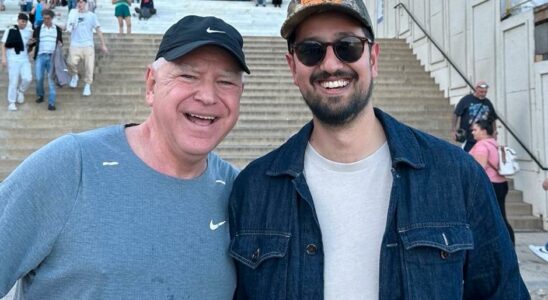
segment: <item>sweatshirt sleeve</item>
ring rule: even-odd
[[[65,225],[76,202],[81,180],[81,152],[75,137],[68,135],[55,140],[31,155],[6,178],[0,185],[0,297],[7,294],[16,281],[37,267],[51,251],[59,234]]]

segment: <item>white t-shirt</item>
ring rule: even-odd
[[[67,21],[67,30],[71,32],[71,40],[70,47],[94,47],[93,30],[101,26],[100,25],[96,16],[94,13],[88,11],[81,13],[76,9],[73,9],[69,14]]]
[[[28,28],[31,26],[29,25],[22,30],[18,30],[20,31],[24,46],[24,50],[17,54],[13,48],[6,48],[6,55],[8,63],[13,62],[28,61],[29,59],[27,49],[28,51],[28,42],[32,35],[32,30]],[[5,31],[2,39],[2,43],[6,43],[9,33],[11,29],[16,30],[11,25],[10,30]]]
[[[393,180],[391,170],[391,159],[387,143],[366,158],[353,163],[338,163],[324,158],[309,144],[305,152],[304,169],[305,177],[313,199],[321,231],[324,254],[324,299],[378,299],[379,291],[379,267],[381,246],[386,224],[391,189]]]

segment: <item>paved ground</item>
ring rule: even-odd
[[[516,249],[520,263],[521,274],[531,294],[532,300],[548,300],[548,263],[535,256],[528,248],[529,244],[539,245],[548,242],[548,232],[539,232],[537,233],[516,233],[516,241],[517,245]],[[7,297],[0,299],[1,300],[13,300],[13,290]]]
[[[537,233],[515,233],[517,246],[516,249],[520,265],[520,270],[523,278],[534,300],[548,300],[548,263],[534,255],[528,248],[528,245],[532,244],[537,245],[545,244],[548,240],[548,232],[541,232]]]

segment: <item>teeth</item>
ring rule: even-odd
[[[343,87],[349,84],[349,81],[340,79],[342,80],[330,81],[325,81],[321,82],[321,86],[325,88],[330,88],[330,89],[334,88],[338,88]]]
[[[193,114],[188,114],[192,117],[206,120],[214,120],[215,118],[216,117],[208,116],[204,116]]]

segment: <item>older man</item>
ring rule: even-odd
[[[467,95],[460,99],[458,104],[456,106],[452,118],[452,131],[451,136],[455,137],[458,141],[463,142],[462,148],[467,152],[469,152],[476,142],[471,131],[471,125],[480,120],[488,120],[492,122],[493,128],[496,128],[496,119],[498,118],[493,105],[490,100],[486,97],[489,87],[487,83],[483,80],[476,83],[473,93]],[[461,136],[460,140],[457,136],[457,133]]]
[[[56,96],[55,83],[52,74],[52,70],[54,62],[53,55],[58,43],[61,44],[63,43],[61,28],[58,26],[53,24],[54,12],[49,9],[45,9],[42,11],[43,19],[43,24],[37,27],[33,34],[33,42],[32,47],[36,47],[34,51],[36,86],[36,95],[38,96],[35,103],[42,103],[44,100],[45,91],[44,90],[44,78],[47,73],[48,79],[48,90],[49,94],[48,99],[48,110],[52,111],[56,110]]]
[[[379,46],[375,41],[372,24],[364,4],[359,0],[321,1],[293,0],[289,5],[287,18],[281,29],[282,36],[288,40],[287,61],[293,77],[313,115],[312,121],[279,148],[249,164],[235,181],[229,204],[230,230],[232,239],[230,252],[237,262],[238,282],[236,299],[527,299],[527,290],[520,276],[516,255],[495,200],[491,184],[480,166],[462,150],[441,140],[404,125],[372,105],[370,98],[378,68]]]
[[[171,27],[165,34],[154,62],[149,66],[146,77],[146,101],[153,111],[142,124],[117,125],[59,138],[33,154],[18,167],[0,186],[0,297],[7,293],[16,280],[21,279],[16,292],[24,299],[231,299],[236,282],[233,263],[227,253],[229,238],[227,219],[227,201],[237,170],[215,154],[211,152],[234,126],[238,118],[239,103],[243,90],[243,72],[249,72],[245,62],[242,37],[233,27],[214,17],[187,16]]]

